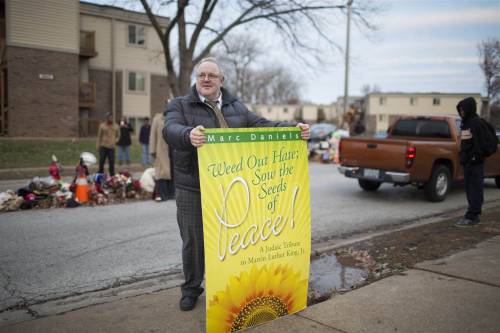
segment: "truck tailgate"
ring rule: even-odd
[[[405,164],[406,152],[408,140],[386,139],[381,139],[360,137],[342,138],[341,149],[341,164],[345,166],[355,166],[367,168],[396,171],[406,171]]]

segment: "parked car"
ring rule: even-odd
[[[359,186],[365,191],[376,191],[382,183],[392,183],[396,185],[403,185],[412,184],[424,189],[427,199],[434,202],[446,199],[452,180],[463,180],[463,170],[459,162],[460,140],[460,118],[452,116],[441,116],[419,117],[411,116],[398,118],[389,129],[387,138],[350,137],[340,140],[340,162],[339,171],[347,177],[358,179]],[[495,178],[496,186],[500,188],[500,146],[497,152],[485,160],[485,178]]]

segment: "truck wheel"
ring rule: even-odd
[[[446,166],[442,165],[438,165],[433,168],[431,179],[424,185],[424,189],[426,197],[429,201],[434,202],[439,202],[443,201],[446,197],[450,187],[451,183],[451,175],[450,171]]]
[[[358,179],[359,186],[364,190],[367,191],[371,191],[371,192],[375,191],[380,187],[381,183],[376,181],[365,180],[363,179]]]
[[[495,179],[495,183],[497,188],[500,188],[500,176],[496,176]]]

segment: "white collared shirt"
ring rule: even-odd
[[[222,92],[220,92],[219,96],[216,102],[218,103],[220,109],[222,106]],[[198,93],[200,101],[201,100],[204,104],[206,99],[207,101],[207,98]]]

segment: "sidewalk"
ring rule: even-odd
[[[416,268],[399,275],[392,276],[310,307],[296,314],[253,328],[247,331],[264,333],[279,332],[342,332],[346,333],[363,332],[499,332],[500,320],[500,237],[496,237],[479,244],[476,248],[458,253],[450,257],[418,264]],[[201,297],[194,311],[182,312],[178,309],[179,288],[175,287],[170,289],[93,306],[62,314],[24,322],[0,328],[0,333],[15,332],[154,332],[204,332],[205,322],[205,298]]]

